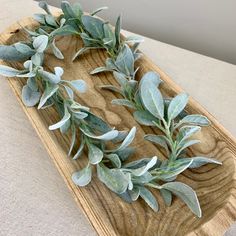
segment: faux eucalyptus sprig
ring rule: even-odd
[[[89,15],[84,14],[79,3],[72,5],[66,1],[62,1],[61,7],[63,12],[60,16],[54,17],[48,7],[45,1],[39,3],[40,7],[45,10],[46,14],[37,14],[33,17],[40,23],[36,30],[24,29],[29,35],[29,42],[21,42],[8,46],[0,45],[0,58],[4,60],[24,61],[22,70],[15,69],[7,66],[0,66],[0,74],[9,77],[28,78],[27,83],[22,90],[22,100],[26,106],[34,106],[38,104],[38,110],[52,106],[57,110],[62,120],[48,127],[51,131],[59,128],[62,134],[71,133],[71,143],[68,155],[75,149],[76,144],[79,140],[79,146],[72,158],[77,160],[83,151],[87,151],[88,157],[88,163],[84,168],[73,174],[72,179],[79,186],[84,186],[91,182],[92,174],[92,166],[96,166],[98,178],[111,190],[128,202],[136,201],[140,196],[155,212],[159,209],[158,204],[150,188],[159,190],[166,204],[171,205],[173,194],[183,200],[196,216],[201,217],[201,210],[197,196],[193,189],[185,184],[175,181],[178,175],[188,168],[196,168],[208,163],[221,164],[216,160],[204,157],[185,158],[185,149],[199,141],[188,139],[199,130],[201,126],[209,125],[207,118],[200,115],[187,115],[184,111],[188,98],[187,94],[181,94],[172,99],[163,98],[158,87],[161,82],[159,75],[153,72],[146,73],[138,84],[134,77],[139,68],[135,68],[135,62],[141,55],[137,50],[139,45],[143,40],[137,36],[122,39],[120,34],[121,20],[119,16],[114,29],[109,23],[94,16],[104,8],[99,8]],[[163,161],[156,156],[139,159],[131,162],[127,161],[134,151],[130,145],[135,137],[136,127],[132,128],[130,132],[120,131],[110,127],[106,122],[91,112],[88,107],[82,105],[74,100],[74,88],[80,92],[85,92],[86,88],[85,82],[81,80],[69,81],[62,79],[63,71],[61,67],[54,67],[54,73],[44,70],[43,66],[44,52],[50,48],[58,59],[64,59],[62,52],[57,48],[55,38],[61,35],[72,35],[70,34],[80,35],[84,43],[84,47],[73,56],[73,60],[89,49],[101,48],[106,50],[109,57],[106,61],[106,65],[95,69],[92,74],[107,71],[112,71],[120,87],[106,85],[102,87],[121,94],[124,98],[112,100],[113,104],[128,106],[134,110],[134,117],[140,124],[157,127],[162,133],[161,135],[146,135],[145,139],[154,142],[166,150],[168,159]]]

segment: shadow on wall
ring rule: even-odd
[[[109,20],[113,23],[120,12],[123,19],[122,28],[167,43],[193,51],[212,57],[232,63],[236,65],[236,16],[235,12],[236,4],[235,0],[222,1],[208,0],[183,0],[179,1],[167,0],[121,0],[117,1],[105,0],[68,0],[72,3],[79,1],[83,7],[84,10],[90,12],[95,9],[102,6],[108,6],[109,10],[102,13],[101,16]],[[50,4],[56,6],[60,5],[61,0],[46,0]]]

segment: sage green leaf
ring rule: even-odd
[[[111,103],[114,105],[119,105],[128,107],[134,109],[136,109],[135,105],[133,103],[126,99],[113,99]]]
[[[83,11],[81,6],[80,3],[77,2],[72,5],[72,9],[77,18],[77,19],[81,19],[82,14],[83,16]]]
[[[49,25],[54,27],[58,27],[58,25],[56,21],[52,15],[45,15],[45,22]]]
[[[86,15],[81,16],[82,22],[85,27],[85,28],[93,38],[98,39],[103,39],[104,37],[103,26],[104,22],[98,18],[92,16]]]
[[[32,48],[25,44],[20,42],[16,43],[15,42],[14,46],[18,52],[23,53],[21,54],[26,54],[30,55],[35,53],[35,49],[34,51]]]
[[[174,177],[181,173],[185,170],[191,165],[192,161],[190,158],[185,158],[181,159],[178,159],[172,162],[168,163],[168,165],[164,167],[157,168],[155,172],[155,174],[156,178],[161,180],[168,181]]]
[[[51,15],[51,13],[49,9],[48,5],[46,1],[40,1],[38,5],[39,5],[39,7],[43,9],[43,11],[44,9],[46,13]]]
[[[67,20],[71,18],[76,18],[76,15],[72,8],[71,4],[67,1],[62,1],[61,4],[61,8],[64,14],[65,19]]]
[[[156,117],[155,117],[150,113],[148,111],[142,110],[144,111],[135,111],[133,114],[134,117],[136,121],[142,125],[149,126],[155,126],[153,122],[154,121],[156,120]]]
[[[201,127],[197,126],[184,126],[182,127],[181,127],[177,136],[176,139],[179,143],[178,145],[181,146],[184,141],[189,138],[196,133],[201,130]]]
[[[76,111],[74,111],[73,114],[76,119],[81,120],[85,119],[88,115],[87,113],[79,111],[74,112]]]
[[[44,35],[39,35],[41,36],[37,36],[34,40],[33,42],[33,46],[37,51],[39,53],[45,52],[43,51],[47,48],[48,42],[48,36]]]
[[[104,35],[107,40],[110,40],[109,47],[110,45],[113,49],[115,47],[116,41],[115,35],[110,25],[109,24],[105,24],[103,25]]]
[[[42,66],[44,57],[44,54],[42,53],[38,53],[38,52],[34,54],[31,58],[32,63],[36,66]]]
[[[123,168],[135,169],[139,169],[138,168],[146,166],[151,160],[153,158],[141,158],[143,159],[139,159],[135,161],[130,162],[124,165],[123,164]],[[161,162],[161,161],[157,159],[156,162],[157,163],[153,166],[158,166],[156,167],[160,166]]]
[[[100,163],[103,158],[103,151],[95,145],[93,144],[89,144],[88,147],[88,155],[90,163],[94,165]]]
[[[140,191],[139,187],[135,187],[131,190],[129,190],[130,198],[131,196],[132,201],[136,201],[140,195]]]
[[[172,99],[168,107],[168,118],[169,120],[173,120],[175,118],[183,111],[187,104],[188,100],[188,95],[186,93],[182,93],[178,95]]]
[[[125,44],[119,53],[116,59],[115,64],[121,72],[128,76],[132,76],[134,72],[134,59],[133,54],[129,46],[126,45]]]
[[[48,81],[53,84],[58,84],[61,80],[61,76],[57,75],[47,71],[44,71],[43,69],[39,69],[41,70],[38,70],[39,75],[43,77],[46,81]],[[55,72],[57,70],[56,67],[54,68]]]
[[[14,45],[6,46],[8,45],[0,45],[0,59],[7,61],[22,61],[27,59],[33,55],[35,53],[31,52],[27,52],[21,53],[18,51],[17,50]]]
[[[97,167],[97,174],[100,181],[104,183],[109,189],[118,194],[120,194],[124,193],[127,189],[129,182],[124,173],[119,169],[110,169],[105,166],[102,164],[98,164]]]
[[[117,19],[115,27],[115,33],[116,43],[116,47],[119,48],[120,42],[121,41],[120,38],[121,24],[121,19],[120,15]]]
[[[160,192],[162,197],[164,201],[167,206],[170,206],[172,202],[172,196],[171,192],[165,189],[160,189]]]
[[[121,194],[116,194],[121,198],[123,198],[121,199],[128,203],[132,203],[132,199],[131,199],[129,191],[128,190],[126,191],[125,192]]]
[[[33,14],[33,19],[40,23],[40,24],[44,25],[46,23],[45,20],[45,15],[43,14]]]
[[[201,126],[209,126],[210,124],[210,122],[206,116],[195,114],[191,114],[193,115],[188,115],[183,118],[177,125],[178,126],[184,124],[198,125]]]
[[[72,26],[70,25],[65,25],[61,27],[56,29],[55,30],[51,32],[49,36],[52,38],[56,36],[62,36],[71,35],[78,34],[77,30]]]
[[[159,208],[158,204],[154,196],[153,195],[147,188],[143,187],[139,187],[140,191],[140,197],[143,198],[144,201],[156,212],[158,212]]]
[[[64,115],[62,119],[58,122],[53,125],[49,126],[49,130],[53,130],[57,129],[61,127],[70,119],[71,115],[68,110],[65,104],[64,107]]]
[[[158,73],[153,71],[148,71],[150,72],[145,73],[140,82],[140,87],[143,82],[148,83],[152,83],[154,87],[158,87],[162,82],[162,81],[159,74]]]
[[[80,49],[75,53],[75,54],[72,59],[72,61],[73,61],[80,56],[80,55],[89,50],[93,48],[91,47],[84,47]]]
[[[202,215],[202,214],[199,202],[197,196],[195,192],[192,188],[185,184],[180,182],[171,182],[162,185],[162,188],[170,191],[175,195],[185,202],[192,212],[200,218]]]
[[[74,94],[73,90],[69,87],[64,85],[64,87],[69,97],[69,98],[73,100],[74,96]]]
[[[121,151],[128,147],[132,142],[135,136],[136,131],[136,127],[133,127],[130,131],[129,133],[118,148],[114,150],[108,151],[110,152],[114,152]]]
[[[181,154],[182,151],[187,148],[195,144],[200,143],[200,141],[198,140],[187,140],[181,143],[181,147],[180,144],[178,147],[178,151],[176,155],[179,156],[177,155]]]
[[[107,158],[110,160],[114,167],[119,168],[121,168],[121,162],[119,156],[116,154],[108,154],[110,155],[106,155],[106,159]]]
[[[72,179],[75,184],[81,187],[88,185],[91,181],[92,175],[92,169],[90,165],[88,165],[88,166],[81,170],[72,174]]]
[[[83,80],[73,80],[69,82],[77,91],[81,93],[85,93],[87,89],[87,85],[85,81]]]
[[[164,103],[163,98],[159,90],[156,88],[155,87],[153,82],[148,80],[149,77],[147,75],[143,77],[140,83],[140,94],[143,104],[150,113],[159,119],[163,119],[164,115]]]
[[[168,152],[168,144],[169,144],[166,137],[163,135],[157,135],[147,134],[149,135],[145,135],[144,138],[144,139],[159,145],[166,149]]]
[[[101,140],[108,141],[113,139],[117,137],[119,133],[117,130],[113,130],[109,131],[108,132],[101,135],[97,135],[99,136],[93,134],[87,130],[84,129],[80,127],[80,130],[87,136],[91,138]]]
[[[103,7],[101,7],[97,9],[90,14],[91,16],[95,15],[103,10],[105,10],[109,8],[105,6]]]
[[[114,71],[113,72],[114,77],[119,84],[120,86],[125,87],[127,83],[127,80],[124,74]]]
[[[123,131],[118,131],[119,133],[116,138],[111,141],[114,143],[119,143],[125,139],[128,134],[129,133],[125,130]]]
[[[136,176],[140,176],[144,174],[145,173],[155,165],[157,161],[157,157],[155,155],[145,166],[132,170],[132,174]]]
[[[60,127],[60,132],[63,134],[67,133],[69,129],[71,126],[71,122],[72,121],[68,120]]]
[[[8,66],[2,65],[0,65],[0,75],[8,77],[15,77],[19,74],[22,72],[18,70]]]
[[[153,176],[148,172],[146,172],[146,173],[140,176],[132,176],[132,181],[134,185],[144,185],[148,183],[153,180]]]
[[[55,38],[52,42],[51,47],[54,54],[58,59],[64,59],[64,57],[62,53],[57,47],[55,44]]]
[[[102,133],[106,133],[112,130],[110,126],[103,120],[99,117],[90,112],[87,113],[88,115],[85,120],[88,124],[91,129],[93,129],[97,130],[97,131]]]
[[[38,109],[42,108],[43,106],[47,101],[47,100],[55,94],[59,88],[59,86],[54,84],[48,84],[40,100],[40,102],[38,106]]]
[[[221,165],[223,164],[219,161],[212,158],[208,158],[199,156],[194,157],[190,158],[191,160],[192,158],[192,162],[190,166],[188,167],[191,168],[197,168],[207,164],[216,164]],[[181,160],[180,158],[179,160]]]
[[[38,91],[38,86],[35,78],[34,77],[30,77],[29,79],[28,77],[27,84],[30,88],[30,89],[34,91]]]
[[[135,149],[131,147],[127,147],[122,150],[116,151],[116,155],[117,153],[118,155],[122,161],[124,161],[128,159],[135,151]]]
[[[23,86],[22,93],[22,100],[25,105],[29,107],[35,106],[39,101],[40,99],[41,93],[37,91],[32,90],[28,85],[24,85],[26,86]]]
[[[81,155],[83,151],[85,144],[85,138],[84,140],[83,136],[81,136],[80,145],[76,153],[73,157],[73,161],[74,160],[78,159]]]
[[[71,129],[71,142],[70,147],[68,152],[68,156],[70,156],[73,149],[75,145],[76,137],[76,130],[74,125],[72,122]]]
[[[89,73],[92,75],[99,73],[111,71],[111,70],[105,67],[98,67],[96,68]]]

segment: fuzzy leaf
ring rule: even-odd
[[[210,122],[206,116],[195,114],[191,114],[193,115],[188,115],[183,118],[179,123],[178,126],[184,124],[189,124],[193,125],[206,126],[210,125]]]
[[[126,45],[124,45],[124,46],[118,55],[116,59],[115,64],[121,72],[128,76],[132,76],[134,72],[134,59],[133,54],[130,48]]]
[[[108,151],[110,152],[114,152],[121,151],[128,147],[132,142],[135,136],[136,131],[136,127],[133,127],[130,131],[129,133],[118,148],[114,150]]]
[[[93,38],[98,39],[103,39],[104,37],[103,26],[104,22],[98,18],[91,16],[87,15],[83,15],[81,19],[82,19],[82,22],[86,29],[92,36]]]
[[[72,178],[73,182],[77,185],[81,187],[88,185],[91,181],[92,175],[92,169],[90,165],[88,165],[88,166],[81,170],[77,172],[73,173]]]
[[[41,36],[37,36],[34,40],[33,42],[33,46],[37,51],[39,53],[45,52],[43,51],[47,48],[48,42],[48,36],[44,35],[39,35]]]
[[[51,45],[52,49],[53,52],[55,56],[59,59],[64,59],[64,57],[61,51],[59,50],[55,44],[55,39],[54,39]]]
[[[116,154],[112,154],[114,153],[107,155],[106,157],[110,160],[114,167],[119,168],[121,168],[121,162],[119,156]]]
[[[90,163],[94,165],[100,163],[103,158],[103,154],[102,150],[97,147],[97,146],[93,144],[89,144],[88,149],[88,155]]]
[[[178,95],[172,99],[168,107],[168,119],[171,120],[172,120],[178,116],[184,109],[187,104],[188,100],[188,95],[186,93],[182,93]]]
[[[69,113],[67,108],[65,104],[64,106],[64,115],[62,119],[58,122],[53,125],[49,126],[49,130],[53,130],[57,129],[61,127],[69,120],[71,116],[70,113]]]
[[[25,85],[22,90],[22,100],[25,105],[29,107],[33,107],[34,106],[39,102],[41,94],[40,92],[32,90],[28,85]]]
[[[53,94],[55,94],[59,88],[59,86],[57,85],[52,84],[48,84],[48,85],[45,90],[41,97],[40,102],[38,106],[38,109],[42,108],[43,106],[52,95],[53,97]]]
[[[127,189],[129,182],[124,173],[119,169],[110,169],[103,165],[104,164],[101,164],[97,165],[97,170],[98,178],[110,189],[114,192],[118,194],[120,194],[124,193]]]
[[[143,187],[138,188],[140,189],[140,197],[143,198],[143,199],[156,213],[159,209],[159,207],[157,202],[155,198],[151,192],[147,189],[148,188]]]
[[[197,156],[198,157],[193,157],[189,159],[192,159],[192,162],[190,166],[188,167],[191,168],[197,168],[207,164],[216,164],[221,165],[223,164],[219,161],[212,158],[209,158]],[[181,160],[180,158],[179,160]]]
[[[155,165],[157,161],[157,157],[155,155],[146,165],[137,169],[132,170],[132,174],[136,176],[140,176],[144,174],[145,173]]]
[[[133,114],[134,117],[136,121],[142,125],[149,126],[155,126],[153,122],[154,121],[156,120],[156,116],[155,118],[152,114],[147,111],[135,111]]]
[[[133,109],[137,109],[136,108],[133,103],[126,99],[113,99],[111,103],[115,105],[119,105],[128,107]]]
[[[165,189],[160,189],[160,192],[162,197],[164,201],[167,206],[170,206],[172,202],[172,196],[171,192]]]
[[[199,202],[197,196],[195,192],[192,188],[187,185],[180,182],[172,182],[162,185],[162,188],[170,191],[175,195],[179,197],[181,200],[185,202],[187,206],[191,209],[192,212],[200,218],[202,215],[202,214]]]
[[[80,128],[83,133],[87,136],[94,139],[102,140],[107,141],[112,140],[118,136],[119,132],[116,130],[112,130],[107,132],[107,133],[100,135],[96,136],[98,135],[95,135],[88,131],[82,128]]]
[[[15,77],[19,74],[22,72],[18,70],[8,66],[2,65],[0,65],[0,75],[8,77]]]
[[[159,119],[162,119],[164,115],[164,103],[163,98],[160,92],[156,87],[155,89],[154,82],[153,84],[152,80],[149,80],[149,76],[146,74],[142,79],[140,83],[140,93],[143,104],[150,113]]]

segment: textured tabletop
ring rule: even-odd
[[[0,171],[0,236],[24,235],[55,235],[60,236],[69,235],[71,236],[96,235],[96,233],[80,210],[56,169],[38,137],[19,105],[5,79],[1,78],[0,83],[0,156],[1,160]],[[145,38],[145,42],[142,44],[141,49],[147,55],[187,92],[201,104],[221,122],[235,137],[236,135],[236,126],[234,122],[236,115],[236,110],[234,104],[236,100],[236,66],[169,45],[153,40]],[[0,30],[2,31],[12,23],[24,17],[29,16],[36,12],[40,11],[36,3],[31,0],[0,0],[1,9],[0,12]],[[123,33],[130,34],[128,31]]]

